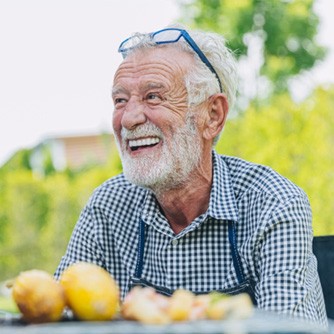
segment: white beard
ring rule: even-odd
[[[199,135],[196,126],[192,117],[188,116],[185,125],[177,130],[173,135],[170,144],[168,145],[160,129],[152,123],[146,123],[131,131],[123,128],[121,133],[122,137],[122,143],[116,142],[121,153],[124,174],[129,181],[139,186],[151,189],[154,193],[160,193],[164,191],[179,187],[186,182],[192,172],[199,164],[201,156],[201,144]],[[140,157],[131,157],[126,150],[126,140],[130,135],[139,137],[158,136],[162,141],[162,145],[159,151],[155,150]]]

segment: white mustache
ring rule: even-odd
[[[121,133],[122,140],[128,140],[135,139],[141,137],[156,136],[162,139],[163,135],[163,134],[161,130],[155,125],[151,123],[146,123],[144,124],[139,126],[132,130],[126,129],[127,128],[122,128]]]

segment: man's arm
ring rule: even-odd
[[[316,259],[312,252],[312,241],[313,237],[312,226],[312,216],[310,206],[306,196],[300,196],[290,199],[278,207],[272,215],[270,220],[265,227],[261,244],[259,251],[258,268],[260,275],[260,282],[257,284],[256,291],[259,307],[298,317],[304,318],[322,325],[326,325],[327,321],[322,291],[319,278],[317,271],[317,264]]]
[[[59,279],[61,274],[67,267],[73,263],[81,261],[94,263],[102,267],[104,267],[103,255],[97,241],[96,236],[96,226],[94,223],[94,216],[92,210],[88,204],[83,210],[71,236],[66,252],[66,253],[62,258],[60,263],[55,273],[55,277]]]

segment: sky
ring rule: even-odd
[[[6,161],[17,149],[30,148],[49,137],[56,136],[91,134],[111,131],[111,120],[113,107],[110,95],[113,75],[122,58],[116,51],[120,42],[135,32],[148,32],[157,30],[177,20],[180,16],[177,0],[0,0],[0,165]],[[327,60],[315,70],[308,74],[309,85],[320,83],[334,82],[334,21],[332,17],[334,6],[334,0],[317,0],[316,8],[321,18],[319,41],[330,49]]]

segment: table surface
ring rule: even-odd
[[[230,333],[334,333],[334,327],[331,321],[328,331],[308,323],[294,319],[284,318],[272,313],[257,310],[252,317],[242,320],[232,320],[212,321],[206,320],[171,324],[167,325],[146,325],[132,321],[117,320],[102,322],[65,321],[54,323],[24,325],[19,321],[18,317],[2,317],[0,321],[0,333],[3,334],[129,334],[207,334]]]

